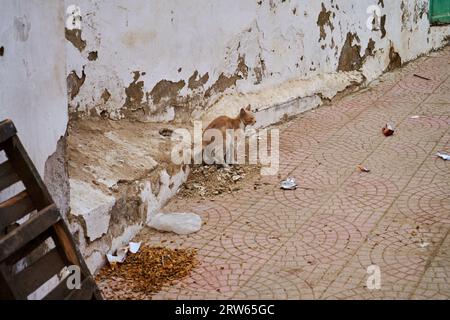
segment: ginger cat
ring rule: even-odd
[[[224,154],[226,149],[226,130],[236,130],[240,129],[245,130],[245,127],[249,125],[254,125],[256,122],[255,116],[251,111],[251,107],[249,104],[245,109],[241,108],[238,117],[233,118],[226,116],[220,116],[213,120],[207,127],[203,132],[203,136],[208,129],[214,129],[219,130],[222,134],[224,145]],[[203,139],[203,150],[208,144],[214,143],[214,140],[207,141]],[[226,154],[225,157],[225,161],[224,166],[227,166],[226,162]],[[228,143],[232,143],[232,141],[228,141]]]
[[[249,104],[245,109],[241,107],[239,115],[235,118],[231,118],[227,116],[220,116],[212,121],[207,127],[204,131],[211,129],[216,129],[220,130],[224,135],[227,129],[244,129],[248,125],[252,125],[256,123],[255,117],[251,111],[251,107]]]

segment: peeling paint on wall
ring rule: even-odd
[[[338,71],[351,71],[360,69],[363,59],[360,54],[361,46],[357,44],[352,44],[355,42],[361,42],[357,34],[348,32],[347,35],[346,40],[342,48],[341,54],[339,60]]]
[[[107,90],[109,89],[104,89],[103,94],[102,92],[101,98],[103,99],[104,103],[108,102],[109,98],[110,100],[111,95],[109,91]]]
[[[162,102],[166,102],[169,103],[174,101],[178,95],[181,89],[185,86],[185,80],[180,80],[177,82],[166,80],[161,80],[152,89],[149,94],[152,98],[154,104],[158,104]]]
[[[248,71],[249,69],[245,62],[245,56],[243,55],[239,55],[238,58],[237,74],[239,74],[243,79],[247,79],[248,75]]]
[[[85,40],[82,39],[82,31],[78,29],[76,29],[70,30],[66,28],[65,31],[65,38],[76,48],[81,52],[85,49],[87,44]]]
[[[332,33],[334,29],[333,23],[332,25],[331,19],[332,15],[334,18],[335,14],[330,11],[327,11],[326,7],[325,6],[323,2],[322,4],[322,9],[318,16],[317,23],[320,29],[320,36],[319,41],[326,38],[325,26],[328,25],[331,30]]]
[[[197,69],[189,79],[188,82],[188,88],[192,90],[195,90],[202,87],[209,79],[209,75],[210,74],[206,73],[202,76],[200,76]]]
[[[402,60],[399,54],[392,45],[389,52],[389,64],[387,68],[387,71],[391,71],[402,66]]]
[[[261,55],[259,55],[256,63],[254,68],[253,69],[255,75],[256,81],[253,83],[256,85],[261,83],[265,75],[266,69],[265,62],[261,57]]]
[[[141,75],[139,71],[134,71],[134,78],[132,83],[126,88],[125,87],[126,100],[124,106],[124,108],[135,110],[142,108],[142,101],[144,97],[144,81],[138,81]]]
[[[94,61],[98,59],[98,52],[96,51],[92,51],[90,52],[89,52],[88,56],[88,60],[90,61]]]
[[[380,25],[381,35],[381,39],[385,38],[387,32],[385,27],[386,25],[386,15],[382,15]]]
[[[81,0],[80,5],[97,14],[83,16],[83,33],[73,34],[79,50],[73,50],[73,44],[68,43],[70,56],[69,70],[80,70],[85,65],[88,79],[75,98],[69,102],[71,112],[77,112],[82,117],[102,114],[116,120],[128,117],[144,121],[189,121],[199,118],[225,95],[246,93],[273,87],[291,79],[306,79],[316,75],[348,70],[360,70],[372,80],[388,67],[391,42],[403,61],[409,61],[426,51],[441,46],[450,28],[432,29],[425,17],[428,0],[402,0],[413,15],[405,21],[407,28],[402,29],[400,2],[331,0],[313,1],[266,1],[244,0],[236,2],[217,1],[212,12],[207,0],[192,0],[194,4],[180,3],[177,10],[161,0],[126,3],[119,0],[114,0],[122,9],[99,2],[93,5],[91,0]],[[381,9],[380,21],[376,21],[374,31],[367,28],[367,7],[376,3]],[[130,70],[149,70],[147,75],[141,73],[138,80],[130,79]],[[87,52],[98,52],[96,59],[88,54],[78,54],[84,47]],[[201,8],[207,11],[200,15],[193,8]],[[184,34],[179,31],[194,29],[194,33]],[[109,92],[108,100],[104,99],[104,88]],[[209,19],[212,14],[218,19]]]
[[[68,94],[72,100],[73,98],[77,96],[86,79],[86,74],[83,67],[81,78],[79,77],[75,71],[72,71],[67,78],[67,84]]]
[[[234,86],[235,86],[237,81],[241,79],[241,77],[240,76],[235,74],[227,76],[223,73],[221,73],[219,77],[216,81],[205,93],[205,97],[209,97],[215,94],[224,92],[225,90]]]

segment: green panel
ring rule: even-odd
[[[430,0],[430,22],[434,24],[441,24],[450,23],[450,0]]]

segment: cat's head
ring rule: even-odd
[[[251,106],[249,104],[245,109],[243,108],[240,109],[240,113],[239,115],[241,120],[244,124],[245,126],[249,125],[253,125],[257,122],[256,121],[255,117],[251,110]]]

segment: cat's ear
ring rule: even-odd
[[[246,108],[247,111],[251,111],[251,105],[249,104]]]

